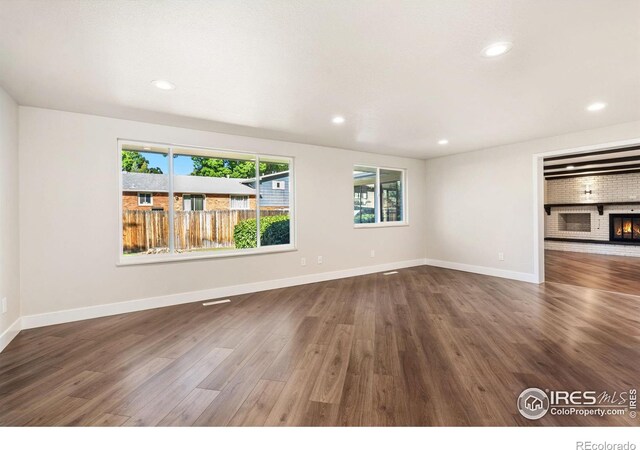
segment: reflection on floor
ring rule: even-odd
[[[640,365],[640,300],[636,297],[557,283],[534,284],[425,266],[399,270],[394,276],[375,274],[237,296],[228,304],[203,307],[200,302],[22,331],[0,356],[0,425],[204,425],[352,425],[638,425],[638,420],[625,416],[551,415],[533,421],[520,416],[515,403],[523,389],[620,391],[638,388]]]
[[[559,251],[545,250],[545,279],[549,282],[561,283],[635,295],[640,295],[640,257],[616,256]]]

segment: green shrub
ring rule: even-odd
[[[357,214],[355,217],[355,223],[371,223],[375,222],[375,214],[371,213],[360,213],[362,214]]]
[[[256,219],[247,219],[239,222],[235,225],[234,230],[234,240],[236,248],[255,248],[257,244],[256,231]]]
[[[290,236],[289,229],[290,227],[288,215],[280,215],[276,216],[271,216],[261,217],[260,222],[260,227],[261,245],[277,245],[290,243]],[[238,222],[234,229],[234,239],[236,248],[254,248],[257,246],[256,227],[256,219],[248,219]]]
[[[283,215],[281,216],[274,216],[261,218],[261,245],[275,245],[290,244],[290,223],[288,215]]]

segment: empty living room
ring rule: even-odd
[[[173,449],[195,439],[217,446],[298,448],[354,445],[383,449],[409,439],[440,448],[634,450],[640,447],[637,393],[640,386],[640,0],[0,0],[0,443],[63,448],[138,446]]]

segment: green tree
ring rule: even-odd
[[[255,163],[251,161],[243,161],[201,157],[194,157],[192,159],[194,167],[191,175],[213,177],[223,177],[247,179],[255,177]],[[284,163],[260,163],[260,173],[263,175],[280,172],[288,170],[288,164]]]
[[[149,167],[149,162],[140,152],[130,151],[122,150],[122,170],[126,172],[143,173],[163,174],[161,169],[157,167]]]

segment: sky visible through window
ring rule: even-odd
[[[193,161],[191,156],[183,155],[176,155],[174,158],[174,175],[190,175],[194,169]],[[161,170],[163,174],[168,174],[168,163],[166,155],[149,152],[137,152],[149,161],[148,167],[153,168],[157,167]]]
[[[181,155],[174,158],[174,173],[177,175],[188,175],[192,173],[193,169],[193,163],[191,157]],[[167,157],[161,154],[144,152],[138,152],[149,161],[149,167],[157,167],[161,169],[164,174],[168,174],[168,164]]]

